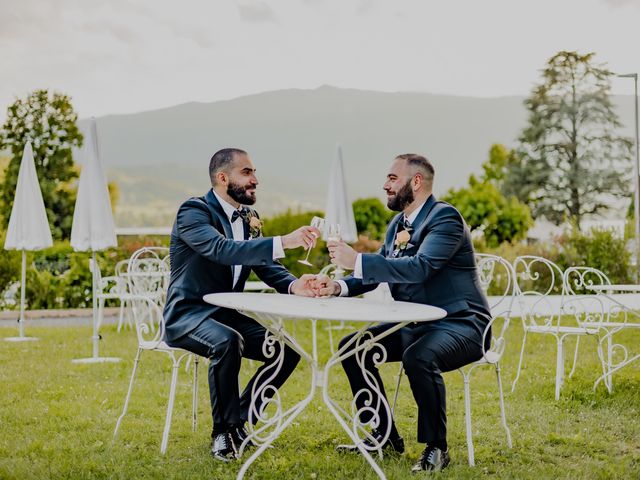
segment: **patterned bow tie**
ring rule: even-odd
[[[411,231],[412,229],[412,225],[404,215],[399,223],[399,230],[404,230]]]
[[[231,223],[234,223],[238,218],[242,218],[244,223],[249,223],[249,210],[247,207],[243,207],[239,210],[234,210],[234,211],[231,218]]]

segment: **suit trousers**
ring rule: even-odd
[[[386,362],[402,361],[418,410],[417,439],[419,443],[432,443],[446,439],[446,394],[445,385],[441,373],[451,371],[478,360],[483,357],[482,338],[477,329],[463,316],[457,320],[451,317],[441,320],[404,327],[379,341],[387,353]],[[370,380],[366,380],[354,355],[342,361],[343,366],[359,409],[365,406],[368,395],[362,393],[357,395],[360,390],[371,391]],[[386,396],[380,375],[373,358],[377,349],[373,348],[365,357],[364,366]],[[392,434],[396,429],[392,418],[388,418],[384,409],[380,408],[377,413],[380,422],[377,428],[384,433],[391,421]],[[372,333],[377,334],[392,327],[388,324],[373,327],[369,329]],[[366,410],[361,415],[360,419],[364,424],[372,419],[372,413]],[[342,339],[340,344],[341,348],[352,338],[353,334]]]
[[[263,383],[277,388],[281,387],[294,370],[301,357],[289,347],[285,346],[284,358],[279,372],[274,375],[273,371],[279,366],[277,361],[281,348],[276,342],[274,354],[267,358],[263,350],[266,329],[253,319],[234,310],[220,309],[215,314],[215,318],[209,318],[189,333],[170,343],[171,346],[184,349],[209,359],[208,380],[214,428],[223,430],[231,426],[243,424],[249,419],[249,410],[251,403],[251,393],[258,378]],[[263,362],[246,386],[241,395],[239,393],[238,379],[242,357]],[[258,412],[262,406],[274,393],[273,388],[267,388],[264,394],[255,399],[255,407]]]

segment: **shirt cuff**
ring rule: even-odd
[[[336,282],[340,285],[341,289],[341,290],[338,296],[343,297],[344,297],[348,296],[349,292],[348,287],[345,281],[341,280],[336,280]]]
[[[285,253],[283,248],[281,236],[277,236],[273,237],[273,245],[272,256],[273,260],[276,260],[285,257]]]
[[[353,277],[357,279],[362,279],[363,277],[362,262],[362,254],[358,254],[356,260],[354,270]]]
[[[295,282],[295,280],[291,282],[290,283],[288,287],[288,294],[292,294],[292,290],[291,292],[292,287]]]

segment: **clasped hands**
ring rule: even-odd
[[[312,297],[323,297],[340,295],[341,289],[341,285],[326,275],[304,274],[291,285],[291,293],[301,296]],[[329,250],[332,264],[345,269],[354,270],[357,256],[357,252],[347,244],[341,241],[329,241],[327,245]]]

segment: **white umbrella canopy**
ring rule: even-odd
[[[117,246],[117,240],[107,184],[101,162],[96,121],[92,117],[83,146],[78,152],[79,158],[82,162],[83,167],[80,177],[74,213],[71,235],[71,245],[77,251],[99,251],[111,247]]]
[[[24,149],[19,172],[15,195],[4,246],[5,250],[22,250],[21,283],[20,315],[19,322],[19,337],[5,338],[10,341],[35,340],[33,337],[25,337],[24,332],[25,290],[26,268],[26,250],[39,250],[52,246],[52,238],[41,191],[37,176],[31,143],[27,142]]]
[[[92,257],[90,267],[92,274],[93,310],[93,357],[73,360],[77,363],[97,363],[119,361],[116,357],[99,357],[98,353],[99,343],[97,301],[96,295],[98,272],[99,267],[96,261],[95,252],[117,246],[117,241],[108,188],[101,161],[96,121],[92,118],[82,147],[77,153],[83,165],[80,177],[74,213],[71,235],[71,246],[77,251],[92,251]]]
[[[27,142],[24,149],[20,166],[14,201],[10,217],[4,248],[8,250],[39,250],[52,246],[52,237],[48,221],[41,191],[37,176],[31,143]]]
[[[357,241],[357,231],[353,213],[352,205],[348,198],[344,173],[343,164],[342,148],[338,144],[337,151],[337,156],[332,166],[330,174],[327,202],[325,213],[325,223],[326,227],[332,224],[339,224],[342,240],[348,243]],[[322,238],[327,239],[327,228]]]

